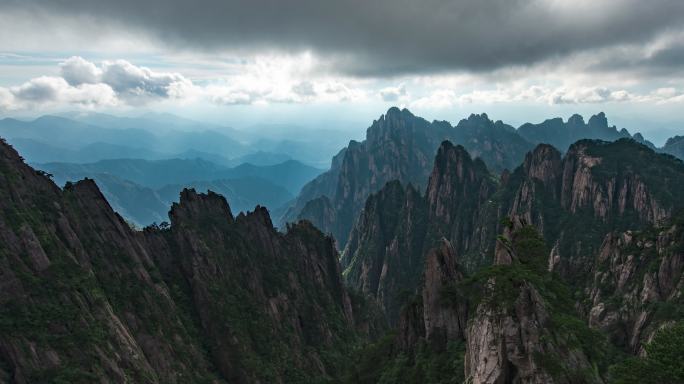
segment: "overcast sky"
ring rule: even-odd
[[[266,120],[342,120],[353,124],[378,116],[390,105],[405,106],[425,117],[456,120],[472,112],[483,112],[514,124],[577,112],[588,114],[606,110],[611,121],[634,131],[656,132],[684,128],[684,0],[477,0],[284,0],[0,0],[0,115],[35,115],[63,110],[82,109],[126,113],[147,110],[162,110],[239,125]]]

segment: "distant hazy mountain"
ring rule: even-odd
[[[115,176],[107,174],[100,173],[98,174],[89,174],[88,177],[94,180],[105,197],[114,210],[130,222],[142,227],[146,225],[168,221],[168,212],[170,208],[170,204],[162,200],[155,190]],[[66,181],[60,178],[54,178],[58,185],[63,186]],[[85,176],[71,179],[74,182],[85,178]],[[176,193],[180,193],[179,189]]]
[[[164,202],[167,210],[171,203],[179,201],[179,192],[184,188],[193,188],[199,192],[213,191],[226,197],[231,206],[236,212],[253,210],[258,205],[264,206],[272,210],[278,209],[294,197],[288,190],[283,187],[262,179],[253,177],[243,177],[245,178],[189,182],[184,184],[168,185],[161,188],[156,191],[161,200]]]
[[[305,165],[298,161],[294,160],[289,160],[279,164],[264,166],[259,166],[247,163],[243,164],[231,169],[229,173],[231,178],[248,177],[255,177],[270,181],[275,184],[283,186],[294,195],[298,193],[304,185],[323,172],[323,170]]]
[[[292,159],[321,168],[328,167],[331,156],[347,143],[351,135],[346,131],[306,128],[295,126],[262,126],[241,130],[191,120],[169,114],[150,114],[140,117],[121,117],[97,113],[70,112],[57,116],[48,115],[29,121],[7,118],[0,120],[0,135],[17,148],[29,163],[60,162],[88,163],[106,159],[136,158],[152,160],[179,158],[201,158],[221,165],[233,167],[245,163],[260,165],[274,165]]]
[[[570,145],[579,140],[584,139],[598,139],[608,141],[613,141],[623,138],[631,138],[654,149],[655,147],[652,143],[644,139],[640,133],[637,133],[633,136],[625,129],[618,130],[616,126],[609,126],[605,113],[601,112],[593,116],[585,123],[583,117],[577,114],[573,115],[566,122],[561,118],[548,119],[543,122],[538,124],[528,123],[524,124],[518,128],[517,132],[528,141],[536,144],[543,143],[552,145],[561,151],[566,151]]]
[[[52,177],[59,186],[86,178],[93,178],[114,210],[131,222],[142,227],[155,222],[159,223],[168,220],[168,212],[172,204],[178,201],[180,192],[185,188],[192,188],[204,192],[211,191],[224,195],[236,212],[253,210],[256,205],[266,206],[275,211],[295,197],[286,188],[256,177],[250,177],[222,180],[200,181],[191,181],[180,184],[174,184],[166,185],[156,189],[141,185],[132,181],[106,173],[94,173],[80,174],[75,172],[67,174],[58,173]]]
[[[133,158],[152,160],[164,159],[173,157],[172,155],[164,154],[146,149],[115,144],[100,142],[89,144],[77,149],[68,149],[49,144],[45,142],[33,139],[23,138],[15,138],[7,141],[21,153],[23,157],[30,163],[61,162],[85,163],[108,159]],[[202,156],[195,155],[191,157],[200,157],[205,158]],[[183,157],[180,154],[174,157]],[[211,155],[207,153],[207,158]]]
[[[201,159],[189,159],[150,160],[136,159],[122,159],[102,160],[97,162],[84,164],[54,162],[37,164],[37,168],[53,174],[57,180],[73,180],[85,176],[100,174],[107,174],[135,182],[140,185],[152,188],[159,188],[171,184],[179,184],[183,185],[189,182],[244,178],[260,178],[283,187],[292,194],[298,193],[302,186],[322,172],[321,170],[311,167],[294,160],[289,160],[283,163],[269,166],[257,166],[250,164],[245,164],[232,168],[223,166]]]
[[[670,154],[684,160],[684,136],[675,136],[667,140],[666,144],[662,147],[662,152]]]
[[[258,166],[263,166],[274,165],[288,161],[293,159],[291,156],[283,153],[277,153],[262,151],[261,150],[242,156],[229,160],[234,165],[239,165],[245,163],[252,164]]]
[[[168,113],[147,113],[141,116],[133,117],[125,117],[99,113],[87,112],[87,113],[75,111],[61,114],[59,116],[91,125],[105,128],[120,129],[141,129],[150,131],[154,133],[164,132],[170,130],[193,132],[210,130],[220,132],[230,137],[239,141],[245,140],[249,137],[243,132],[229,127],[192,120]]]
[[[52,116],[44,116],[31,121],[23,121],[7,118],[0,121],[0,136],[6,138],[11,144],[16,139],[30,139],[68,150],[78,150],[88,145],[99,143],[144,149],[149,152],[155,152],[171,154],[184,152],[193,149],[220,155],[229,158],[241,156],[251,152],[238,141],[218,131],[204,130],[191,131],[168,129],[151,130],[137,127],[131,128],[125,124],[126,119],[116,120],[123,123],[115,128],[108,126],[95,125],[62,117]]]
[[[64,163],[47,163],[36,166],[51,174],[58,185],[63,185],[67,182],[80,180],[87,177],[95,180],[108,200],[117,212],[136,224],[143,225],[167,220],[167,213],[172,202],[177,201],[179,192],[184,188],[194,188],[200,191],[210,190],[224,195],[237,211],[251,210],[257,205],[265,206],[272,210],[277,211],[295,196],[303,185],[318,175],[322,171],[293,160],[271,166],[257,166],[250,164],[243,164],[234,168],[229,168],[201,159],[177,159],[152,161],[139,159],[115,159],[86,164]]]
[[[177,184],[197,180],[209,180],[222,178],[229,169],[201,159],[177,159],[153,161],[138,159],[115,159],[113,160],[104,160],[93,163],[84,164],[64,163],[51,163],[37,164],[38,168],[55,175],[55,180],[73,180],[83,176],[102,174],[108,174],[135,182],[140,185],[154,188],[158,188],[170,184]]]

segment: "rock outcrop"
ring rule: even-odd
[[[684,168],[681,162],[658,153],[629,139],[623,139],[615,142],[584,140],[572,145],[561,161],[559,152],[548,146],[541,145],[528,155],[524,164],[511,174],[503,187],[501,204],[503,211],[508,218],[535,225],[554,248],[548,265],[570,280],[583,283],[589,276],[593,258],[598,252],[605,235],[610,232],[641,228],[665,222],[676,212],[684,206],[684,201],[676,197],[675,191],[684,187],[682,179]]]
[[[628,231],[620,233],[611,233],[606,236],[592,270],[594,278],[584,291],[589,300],[586,309],[590,326],[608,334],[614,344],[631,353],[642,354],[644,345],[653,338],[655,332],[668,323],[681,319],[684,300],[684,280],[681,275],[684,269],[684,222],[679,218],[671,225],[649,228],[642,231]]]
[[[445,239],[449,242],[462,268],[473,270],[490,262],[495,238],[496,224],[489,215],[496,215],[496,209],[490,200],[496,189],[496,183],[481,160],[472,158],[464,148],[446,141],[440,146],[435,159],[435,165],[429,180],[426,195],[422,196],[410,185],[405,188],[397,181],[388,183],[380,192],[371,196],[354,227],[341,259],[347,284],[373,296],[385,310],[391,324],[396,324],[403,300],[417,289],[423,269],[426,252]]]
[[[496,171],[514,167],[532,146],[518,135],[513,128],[499,121],[493,123],[486,114],[472,116],[462,120],[454,127],[443,121],[428,122],[405,109],[391,108],[369,127],[364,142],[351,141],[347,148],[334,159],[331,169],[305,187],[295,203],[281,221],[287,222],[297,218],[307,219],[326,231],[330,230],[341,248],[345,246],[353,226],[369,195],[378,191],[389,181],[398,180],[403,184],[412,184],[421,190],[425,187],[433,165],[434,154],[442,141],[447,140],[459,143],[475,157],[480,158]],[[323,196],[327,197],[335,214],[317,212],[313,208],[328,210],[327,206],[319,202],[306,208],[307,202]],[[334,216],[334,224],[326,219]]]
[[[0,377],[15,383],[45,382],[101,382],[180,383],[195,382],[268,383],[307,382],[336,377],[347,358],[341,352],[356,339],[356,321],[352,312],[353,304],[342,282],[334,241],[306,222],[291,225],[285,234],[275,231],[265,207],[234,217],[224,197],[212,193],[200,194],[188,189],[181,193],[180,202],[172,206],[170,227],[149,227],[140,233],[133,230],[113,211],[91,179],[68,185],[62,191],[45,175],[28,167],[11,147],[0,142],[0,362]]]
[[[493,209],[492,195],[497,191],[497,184],[482,160],[472,158],[462,146],[455,146],[446,140],[438,150],[425,194],[427,199],[429,230],[431,239],[447,238],[460,256],[459,263],[471,270],[491,262],[488,258],[495,229],[487,220]]]
[[[397,181],[388,183],[380,192],[369,197],[363,212],[352,231],[350,239],[341,257],[341,263],[344,269],[344,278],[349,286],[374,298],[387,315],[391,325],[396,323],[400,309],[407,296],[412,294],[419,283],[424,263],[423,252],[426,230],[426,210],[424,198],[410,185],[405,187]]]
[[[439,373],[460,377],[440,364],[446,359],[465,362],[465,379],[474,382],[590,383],[606,381],[612,348],[619,347],[630,353],[641,353],[643,344],[652,338],[656,330],[684,317],[681,311],[681,232],[671,218],[684,207],[678,191],[684,190],[684,164],[670,156],[662,155],[627,138],[613,143],[585,140],[572,145],[564,157],[552,146],[541,144],[527,155],[523,164],[510,173],[504,172],[497,183],[483,164],[471,159],[464,149],[445,142],[439,149],[424,201],[426,213],[409,220],[402,216],[399,203],[386,211],[398,214],[407,228],[418,223],[427,223],[421,251],[400,248],[392,254],[394,259],[423,259],[422,281],[413,280],[413,291],[396,320],[398,330],[390,360],[380,367],[381,376],[395,372],[398,365],[411,374],[421,376],[422,364],[435,364],[446,370]],[[358,266],[374,264],[366,249],[391,249],[382,236],[381,220],[367,226],[359,221],[344,256],[354,255],[353,262],[346,262],[347,271],[364,270]],[[375,271],[387,282],[397,278],[403,269],[375,267]],[[442,273],[447,270],[453,258],[458,273]],[[360,282],[351,275],[347,275],[347,283],[354,286]],[[437,334],[442,343],[434,344],[429,335]],[[447,246],[433,248],[441,237]],[[414,231],[403,234],[408,239]]]

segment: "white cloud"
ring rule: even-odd
[[[401,84],[395,87],[387,87],[380,90],[380,95],[383,101],[390,102],[396,102],[400,100],[408,97],[408,93],[404,84]]]
[[[614,79],[604,79],[600,82],[578,75],[566,74],[561,82],[557,80],[559,73],[532,77],[527,73],[512,71],[500,71],[498,75],[485,75],[459,74],[400,78],[396,85],[390,85],[383,81],[340,76],[321,71],[316,58],[308,54],[297,55],[264,55],[238,60],[226,60],[212,67],[207,63],[197,64],[201,68],[211,67],[210,72],[192,71],[195,81],[180,72],[186,73],[182,66],[176,65],[177,71],[160,71],[137,65],[125,60],[115,60],[95,63],[80,57],[71,57],[59,64],[59,76],[38,76],[18,86],[0,88],[0,110],[10,110],[77,107],[95,108],[103,106],[136,106],[168,101],[174,106],[198,103],[221,105],[304,104],[351,102],[376,103],[380,101],[421,109],[444,109],[472,105],[505,104],[568,105],[606,103],[678,103],[684,101],[684,96],[680,90],[684,84],[673,82],[655,85],[650,88],[640,87]]]
[[[70,85],[78,85],[86,83],[92,84],[94,83],[98,83],[102,74],[102,70],[93,63],[86,60],[81,57],[74,56],[67,59],[67,60],[60,64],[61,71],[61,75]]]
[[[138,98],[142,97],[181,98],[184,96],[184,91],[189,90],[193,87],[192,82],[179,73],[173,73],[155,72],[148,68],[136,66],[125,60],[118,60],[113,62],[105,61],[102,66],[102,72],[100,81],[112,87],[120,97],[131,97]]]
[[[684,94],[674,88],[661,88],[647,93],[638,93],[622,89],[613,89],[606,87],[576,86],[560,86],[554,87],[534,85],[524,87],[519,84],[512,84],[508,86],[501,86],[495,89],[483,90],[475,90],[463,93],[458,93],[454,90],[440,88],[432,90],[426,95],[411,101],[409,105],[415,108],[444,109],[471,104],[478,105],[529,102],[540,104],[556,105],[563,104],[580,104],[623,103],[627,102],[638,103],[670,103],[684,101]]]
[[[8,110],[29,109],[39,109],[45,107],[56,107],[69,105],[91,107],[120,105],[121,104],[138,105],[157,100],[190,98],[196,91],[191,81],[178,73],[157,72],[145,67],[138,67],[124,60],[106,61],[99,66],[80,57],[75,56],[69,58],[60,64],[60,76],[41,76],[30,80],[18,86],[6,88],[0,87],[0,109]]]
[[[61,77],[42,76],[26,82],[19,86],[7,88],[0,88],[0,110],[30,109],[39,107],[65,105],[77,105],[89,107],[117,105],[117,99],[114,91],[107,84],[82,84],[75,86],[71,85]]]
[[[456,103],[456,94],[453,90],[445,89],[437,89],[428,95],[417,99],[411,102],[410,105],[412,108],[427,109],[443,109],[452,108]]]

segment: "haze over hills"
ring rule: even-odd
[[[87,178],[94,179],[116,211],[138,225],[143,226],[168,220],[166,214],[172,202],[176,201],[179,191],[185,188],[195,188],[199,191],[211,190],[227,197],[236,212],[251,210],[258,205],[267,206],[276,211],[293,198],[302,186],[322,171],[293,160],[288,160],[280,164],[261,166],[242,164],[231,169],[202,159],[145,160],[139,159],[117,159],[84,164],[68,163],[55,163],[37,164],[36,167],[54,176],[55,182],[59,185]]]
[[[261,178],[264,200],[249,198],[236,191],[248,192],[243,188],[222,188],[222,192],[232,199],[237,210],[250,209],[250,204],[257,203],[268,206],[277,214],[279,226],[298,218],[308,218],[325,231],[333,233],[342,247],[345,243],[353,222],[369,193],[376,191],[387,181],[395,179],[421,187],[425,185],[430,155],[442,139],[450,139],[466,146],[473,156],[480,157],[496,172],[513,167],[534,144],[547,142],[561,149],[582,138],[613,140],[630,137],[654,148],[641,134],[633,134],[609,125],[604,113],[593,116],[585,123],[581,116],[573,115],[566,121],[556,117],[538,124],[525,123],[517,129],[500,121],[491,121],[487,115],[473,115],[453,127],[447,122],[429,122],[397,109],[389,109],[387,116],[396,115],[396,122],[388,121],[385,128],[375,123],[368,129],[367,138],[360,146],[354,141],[338,155],[329,171],[307,184],[318,172],[292,160],[307,158],[316,164],[331,164],[324,156],[340,149],[333,143],[343,143],[342,132],[322,130],[316,137],[293,140],[282,134],[296,127],[277,125],[255,126],[248,132],[190,120],[167,114],[150,114],[139,117],[123,117],[94,113],[67,113],[60,116],[46,116],[30,121],[0,120],[0,130],[30,163],[55,175],[58,182],[90,177],[99,181],[109,199],[120,202],[135,200],[114,195],[111,191],[140,191],[142,200],[157,201],[146,187],[156,190],[171,185],[177,187],[192,182],[220,181],[242,179],[241,186],[255,184],[247,179]],[[115,203],[116,208],[133,222],[143,226],[166,216],[163,209],[137,209],[129,204]],[[681,156],[673,139],[670,144],[658,150]],[[293,195],[298,197],[291,206],[283,206]],[[169,199],[161,199],[151,205],[168,204]],[[348,180],[362,174],[366,180]],[[344,197],[344,190],[350,188],[351,195]],[[367,173],[354,167],[368,167]],[[369,155],[369,165],[362,164]],[[288,192],[282,195],[281,186]]]
[[[270,165],[294,159],[319,167],[328,166],[330,157],[349,139],[348,133],[331,130],[321,132],[294,126],[252,127],[242,130],[186,119],[169,114],[153,114],[136,118],[94,113],[74,113],[57,116],[47,115],[28,121],[7,118],[0,120],[0,134],[22,151],[24,157],[31,163],[38,163],[58,161],[91,162],[106,159],[139,158],[151,160],[198,157],[227,166],[235,166],[248,162],[258,165]],[[293,130],[300,132],[296,139],[291,138]]]
[[[403,382],[402,376],[425,384],[471,379],[476,383],[505,382],[602,383],[634,373],[634,357],[647,348],[658,348],[668,356],[677,356],[679,345],[664,344],[667,337],[683,337],[684,328],[667,326],[682,319],[684,244],[681,214],[684,204],[678,193],[684,188],[684,162],[670,155],[660,154],[630,138],[615,141],[579,140],[563,154],[548,144],[536,145],[513,170],[494,175],[482,159],[472,157],[465,147],[443,140],[432,159],[424,196],[415,186],[390,181],[368,197],[339,261],[334,242],[305,220],[276,231],[265,208],[235,216],[223,196],[184,189],[170,211],[170,225],[133,231],[112,209],[93,182],[87,179],[59,189],[44,173],[30,169],[6,143],[0,143],[1,247],[3,283],[9,287],[0,299],[0,355],[6,363],[0,367],[0,375],[22,383],[50,377],[79,382],[91,380],[170,382],[303,382],[329,381],[345,383]],[[157,163],[133,161],[118,169],[145,169],[158,172]],[[221,168],[201,160],[188,162],[209,174]],[[152,194],[170,196],[176,186]],[[391,127],[406,127],[404,120],[393,120]],[[141,206],[154,207],[149,201],[139,200]],[[207,188],[221,187],[209,181]]]
[[[684,0],[641,1],[481,0],[286,0],[62,0],[0,0],[0,384],[684,384]]]

